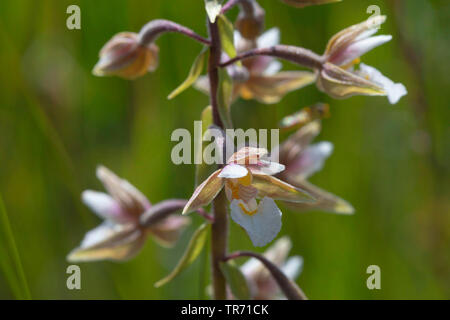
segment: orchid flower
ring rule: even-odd
[[[265,148],[243,147],[231,156],[224,167],[214,172],[202,183],[196,189],[183,210],[183,215],[209,204],[224,187],[228,199],[231,203],[231,218],[237,223],[244,228],[255,246],[264,246],[273,240],[281,229],[281,212],[273,200],[282,200],[295,203],[300,202],[309,202],[315,200],[308,193],[272,176],[284,170],[284,165],[263,158],[269,153]],[[257,198],[262,199],[258,204]]]
[[[134,79],[143,75],[156,69],[158,64],[158,55],[159,49],[153,42],[147,45],[141,44],[139,34],[130,32],[123,32],[116,35],[104,45],[99,54],[100,58],[93,70],[93,74],[99,76],[106,76],[115,75],[127,79]]]
[[[187,217],[170,215],[146,227],[140,224],[140,220],[144,213],[148,212],[153,206],[143,194],[127,181],[120,178],[105,167],[101,166],[97,170],[97,177],[103,184],[108,193],[87,190],[82,193],[82,200],[91,210],[104,220],[102,224],[86,234],[80,246],[72,251],[68,257],[68,261],[123,260],[127,260],[135,256],[143,246],[148,235],[152,235],[157,241],[163,245],[171,246],[176,242],[181,231],[190,221]]]
[[[395,83],[383,75],[376,69],[361,63],[358,70],[354,66],[360,63],[360,57],[367,52],[391,40],[392,35],[383,35],[373,36],[378,30],[381,24],[385,22],[386,16],[374,16],[363,22],[345,29],[333,36],[328,43],[324,56],[326,60],[318,74],[317,85],[320,90],[335,98],[346,98],[355,95],[382,95],[387,96],[391,104],[397,103],[401,97],[407,94],[407,90],[402,83]]]
[[[278,285],[269,272],[260,261],[255,258],[252,258],[241,266],[241,270],[247,281],[250,291],[252,299],[259,300],[267,300],[282,299]],[[292,244],[288,237],[282,237],[267,249],[263,255],[281,269],[281,270],[290,280],[294,281],[302,271],[303,263],[302,257],[296,256],[288,257]]]
[[[333,143],[325,141],[314,144],[310,144],[313,139],[320,133],[321,127],[319,119],[304,126],[279,146],[279,156],[280,162],[285,165],[285,170],[277,175],[277,177],[303,190],[305,190],[315,198],[317,202],[311,203],[286,203],[289,208],[301,211],[318,209],[341,214],[352,214],[354,211],[353,207],[346,201],[309,183],[307,180],[312,174],[322,169],[325,161],[331,154],[333,150]],[[273,153],[278,151],[271,151]]]
[[[256,56],[242,61],[243,67],[230,66],[227,69],[233,80],[233,98],[235,99],[240,96],[244,99],[255,99],[261,103],[272,104],[279,102],[287,93],[299,89],[316,81],[316,77],[314,73],[305,71],[280,71],[282,64],[277,60],[269,56]],[[273,46],[279,44],[280,38],[280,33],[278,28],[272,28],[264,33],[254,41],[247,40],[237,31],[235,31],[234,38],[235,46],[238,54],[253,48],[264,48]],[[195,87],[203,92],[209,92],[209,83],[207,77],[203,76],[197,80]]]

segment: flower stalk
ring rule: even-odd
[[[276,45],[266,48],[258,48],[249,50],[240,54],[235,57],[224,62],[219,65],[222,67],[226,67],[236,62],[257,56],[270,56],[275,57],[289,61],[299,65],[313,69],[320,69],[324,62],[324,58],[310,50],[300,47],[293,46],[287,45]]]
[[[232,253],[225,258],[224,261],[230,260],[242,257],[251,257],[255,258],[261,262],[265,266],[277,283],[287,299],[292,300],[308,300],[308,299],[301,289],[292,281],[288,279],[286,275],[272,262],[265,257],[259,254],[253,252],[247,251],[238,251]]]
[[[174,32],[183,34],[203,44],[207,45],[211,44],[209,40],[199,35],[192,30],[188,28],[174,22],[168,20],[162,19],[158,19],[150,22],[145,25],[144,26],[139,33],[139,40],[142,45],[147,45],[154,42],[161,34],[169,32]]]
[[[223,189],[212,203],[214,217],[214,221],[212,225],[211,240],[212,283],[213,287],[213,295],[216,300],[226,300],[226,280],[220,269],[220,263],[225,257],[227,253],[228,230],[227,200]],[[210,83],[210,104],[212,108],[214,124],[223,129],[223,123],[220,117],[218,103],[218,92],[219,80],[218,67],[220,63],[221,51],[222,52],[219,32],[217,24],[209,21],[208,26],[211,40],[210,49],[210,54],[208,64],[208,76]]]

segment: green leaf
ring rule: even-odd
[[[195,137],[196,140],[194,141],[195,145],[194,148],[196,164],[195,181],[195,186],[197,186],[205,180],[214,172],[215,166],[206,164],[203,160],[203,151],[210,142],[202,140],[203,136],[209,127],[213,122],[212,107],[208,105],[203,111],[201,115],[202,126],[202,130],[201,135]]]
[[[217,23],[219,31],[221,41],[221,45],[223,50],[229,57],[230,58],[234,58],[237,54],[234,44],[234,28],[232,23],[223,15],[219,15],[218,18]]]
[[[205,0],[205,8],[208,16],[211,23],[215,23],[217,16],[219,15],[222,8],[222,1],[218,0]]]
[[[230,109],[233,91],[233,84],[231,79],[227,72],[226,68],[219,68],[219,81],[217,97],[218,99],[218,109],[220,116],[225,128],[232,128],[232,122],[231,118]]]
[[[243,274],[238,266],[232,261],[226,262],[221,262],[220,265],[221,270],[229,286],[234,297],[240,300],[248,300],[251,298],[250,293],[247,282]]]
[[[5,275],[6,279],[9,283],[13,292],[17,299],[31,299],[31,296],[19,254],[9,220],[1,195],[0,196],[0,253],[1,267]]]
[[[169,94],[168,99],[172,99],[185,90],[193,84],[194,84],[197,79],[201,74],[203,70],[205,63],[205,59],[207,55],[207,48],[205,47],[196,58],[191,68],[187,77],[182,84],[181,84],[174,90]]]
[[[193,235],[184,254],[180,260],[177,265],[170,274],[162,279],[155,283],[155,287],[160,287],[164,285],[172,280],[180,273],[192,263],[198,257],[202,250],[206,242],[209,228],[208,229],[209,224],[205,223],[198,228]]]

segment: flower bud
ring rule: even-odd
[[[254,40],[261,35],[264,29],[265,13],[263,9],[253,0],[247,0],[245,1],[241,1],[242,10],[240,12],[235,23],[236,29],[241,33],[242,37],[248,40]]]
[[[158,64],[158,48],[153,42],[148,45],[142,45],[139,41],[138,34],[129,32],[123,32],[116,35],[104,45],[99,54],[100,59],[94,68],[93,74],[99,76],[106,76],[115,75],[127,79],[134,79],[141,76],[150,71],[154,71]]]

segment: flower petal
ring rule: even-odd
[[[200,76],[195,82],[193,86],[194,88],[207,95],[209,95],[210,90],[210,86],[208,77],[206,76]]]
[[[248,168],[253,173],[251,174],[268,175],[275,175],[285,170],[285,166],[279,163],[262,159],[259,159],[259,164],[255,165],[249,165]]]
[[[267,149],[263,148],[249,147],[242,147],[227,160],[228,165],[229,164],[233,163],[242,165],[257,164],[260,158],[268,154],[268,153]]]
[[[130,217],[121,207],[118,202],[106,193],[89,190],[87,190],[82,193],[82,199],[83,203],[87,206],[102,219],[107,219],[119,223],[124,223],[128,222],[133,221],[133,217]]]
[[[402,97],[408,93],[404,85],[400,83],[394,83],[393,81],[386,77],[379,71],[375,68],[361,63],[359,66],[360,70],[357,72],[362,75],[368,77],[369,79],[383,87],[387,94],[389,102],[392,104],[396,104],[400,99]]]
[[[151,205],[148,199],[136,188],[126,180],[120,178],[104,166],[98,166],[96,173],[98,178],[103,184],[105,188],[109,193],[131,217],[137,217],[147,210]]]
[[[190,224],[190,218],[183,216],[175,215],[171,215],[156,224],[151,226],[148,230],[161,245],[167,247],[172,247],[177,241],[182,231],[186,226]]]
[[[373,96],[382,95],[386,95],[386,90],[378,84],[363,77],[345,70],[337,66],[327,62],[324,65],[319,77],[317,79],[317,86],[320,90],[337,99],[342,99],[350,97],[354,95],[368,95]]]
[[[320,133],[321,129],[321,124],[319,120],[315,120],[307,124],[299,129],[293,134],[284,142],[282,144],[280,148],[279,155],[280,162],[284,164],[289,166],[292,161],[295,161],[308,146],[315,137]]]
[[[212,174],[201,184],[196,188],[193,194],[188,202],[184,208],[182,214],[186,214],[194,211],[199,208],[207,205],[213,200],[223,187],[224,181],[223,179],[219,177],[221,170],[221,168]]]
[[[242,201],[234,200],[231,204],[231,216],[233,220],[245,229],[253,244],[258,247],[264,246],[274,239],[281,229],[281,212],[272,199],[266,197],[263,198],[258,207],[258,211],[252,215],[247,215],[242,209],[239,204],[245,205]]]
[[[301,153],[296,159],[289,163],[287,175],[291,174],[295,176],[303,178],[307,178],[316,172],[322,169],[325,161],[331,154],[333,150],[333,144],[330,142],[324,141],[309,146],[304,150]]]
[[[248,170],[244,166],[237,164],[233,164],[233,163],[227,165],[223,168],[218,176],[218,177],[230,179],[233,178],[239,178],[244,177],[248,174]]]
[[[351,204],[344,200],[300,178],[291,177],[288,181],[292,184],[300,188],[305,190],[315,198],[316,198],[316,203],[300,203],[286,202],[285,204],[291,209],[295,211],[322,210],[333,213],[342,214],[354,214],[354,209]]]
[[[292,202],[300,202],[315,203],[315,198],[306,191],[295,187],[270,175],[253,175],[252,186],[258,189],[258,197],[262,198],[265,197],[269,197],[275,200],[282,200]]]
[[[271,28],[262,34],[257,40],[257,47],[260,48],[264,48],[274,46],[279,44],[280,40],[280,30],[277,28]]]
[[[286,276],[291,280],[295,280],[301,272],[303,268],[303,258],[300,256],[292,256],[294,257],[290,257],[282,267],[281,269]]]
[[[292,243],[289,237],[285,236],[276,240],[263,254],[266,258],[280,268],[284,264],[292,247]],[[254,279],[261,279],[271,275],[268,271],[260,261],[255,258],[251,258],[245,263],[241,267],[242,271],[246,277]]]
[[[277,74],[282,68],[282,63],[277,60],[272,60],[268,65],[263,72],[263,75],[266,76],[271,76]]]
[[[364,54],[373,49],[391,40],[393,36],[389,35],[381,35],[367,38],[355,42],[351,44],[341,52],[337,55],[336,55],[331,59],[329,61],[337,65],[343,65],[347,64],[360,57]]]
[[[137,254],[145,242],[146,236],[141,230],[137,229],[130,225],[125,227],[104,223],[87,233],[80,246],[72,251],[67,258],[71,262],[83,262],[103,260],[128,260]]]
[[[314,73],[305,71],[286,71],[271,75],[254,75],[242,86],[241,93],[242,97],[246,99],[255,99],[263,103],[270,104],[277,103],[288,93],[306,86],[315,82],[317,77]]]
[[[359,41],[367,38],[376,33],[380,25],[385,22],[386,16],[379,15],[377,16],[371,17],[365,21],[355,25],[353,25],[341,31],[332,37],[328,43],[326,48],[325,55],[328,55],[330,60],[334,60],[333,56],[338,55],[350,45],[356,41]]]

